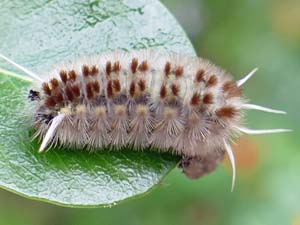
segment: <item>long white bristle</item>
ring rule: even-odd
[[[39,149],[39,153],[43,152],[46,148],[49,143],[52,139],[55,134],[55,132],[59,124],[61,123],[65,116],[65,114],[60,114],[53,119],[49,129],[48,130],[45,136]]]
[[[0,68],[0,73],[8,76],[15,77],[19,79],[21,79],[26,81],[33,82],[34,80],[30,77],[18,74],[4,69]]]
[[[7,57],[1,54],[0,53],[0,58],[1,58],[9,63],[22,71],[35,80],[42,82],[44,81],[34,73],[20,65],[15,62]]]
[[[235,128],[242,132],[246,134],[253,134],[251,135],[260,134],[266,134],[279,133],[290,132],[293,130],[287,129],[269,129],[261,130],[257,130],[241,127],[237,127]]]
[[[243,104],[242,107],[242,109],[250,109],[262,111],[271,113],[280,114],[286,114],[286,112],[279,110],[277,110],[261,106],[252,104]]]
[[[233,192],[235,184],[236,176],[236,172],[235,159],[232,148],[231,147],[226,141],[227,140],[223,139],[225,149],[228,155],[229,159],[231,163],[232,169],[232,183],[231,192]]]
[[[253,69],[249,74],[248,74],[243,78],[239,80],[236,82],[238,87],[242,86],[244,83],[245,83],[257,72],[258,68]]]

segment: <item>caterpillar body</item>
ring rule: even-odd
[[[208,61],[201,58],[190,57],[177,54],[164,54],[152,51],[134,51],[129,53],[117,51],[93,57],[88,57],[69,63],[57,66],[55,70],[44,75],[37,75],[1,54],[0,57],[29,75],[38,86],[30,91],[28,98],[36,102],[33,126],[36,130],[35,136],[43,139],[38,152],[42,152],[54,145],[58,144],[71,147],[93,150],[109,147],[116,149],[121,149],[126,146],[131,146],[135,149],[153,148],[163,152],[169,152],[182,156],[181,166],[185,174],[191,178],[197,178],[215,169],[222,160],[226,151],[229,156],[233,169],[232,188],[235,180],[235,160],[230,144],[232,138],[242,133],[255,134],[284,132],[289,131],[285,129],[265,130],[251,130],[243,126],[244,110],[254,109],[274,113],[285,113],[285,112],[251,104],[243,96],[242,85],[255,73],[256,69],[251,72],[239,81],[235,81],[231,75]]]

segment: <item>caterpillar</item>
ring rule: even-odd
[[[244,112],[251,109],[280,114],[285,114],[285,112],[252,104],[244,97],[242,87],[245,82],[258,70],[256,68],[243,78],[237,81],[228,73],[205,59],[177,54],[170,54],[151,51],[137,51],[129,52],[115,51],[92,57],[88,57],[71,62],[56,66],[54,70],[44,75],[37,75],[3,55],[0,57],[25,73],[32,79],[36,87],[30,90],[28,97],[35,105],[32,126],[37,130],[34,136],[42,139],[39,152],[43,152],[57,144],[75,148],[85,148],[91,151],[106,147],[114,149],[121,149],[126,146],[130,146],[134,149],[141,150],[149,147],[164,152],[168,152],[181,156],[182,160],[179,165],[187,176],[191,178],[198,178],[214,170],[222,160],[226,152],[229,157],[233,169],[232,184],[233,189],[236,175],[235,160],[230,144],[233,138],[238,137],[241,133],[256,134],[287,132],[287,129],[260,130],[254,130],[244,127]]]

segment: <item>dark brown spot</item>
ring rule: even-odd
[[[167,89],[165,85],[164,84],[161,86],[160,92],[160,96],[163,100],[167,95]]]
[[[73,85],[72,88],[72,93],[73,93],[75,97],[79,97],[80,95],[80,89],[78,85]]]
[[[206,104],[213,104],[213,95],[210,93],[208,93],[204,95],[203,98],[203,103]]]
[[[217,83],[217,76],[216,75],[212,75],[208,80],[206,86],[208,87],[212,87],[216,85]]]
[[[175,71],[175,75],[177,79],[178,78],[182,76],[184,72],[184,68],[182,67],[177,67]]]
[[[58,88],[59,84],[59,81],[55,78],[51,79],[50,81],[52,89],[52,90]]]
[[[86,84],[86,94],[88,99],[92,99],[94,96],[92,87],[92,83],[90,82]]]
[[[112,98],[114,96],[113,89],[113,84],[111,80],[109,80],[107,86],[107,94],[108,98]]]
[[[95,76],[99,74],[99,70],[94,64],[91,69],[90,74],[93,76]]]
[[[138,59],[137,58],[133,58],[131,64],[131,70],[133,74],[135,74],[137,70],[138,64]]]
[[[77,80],[76,79],[76,72],[74,70],[70,70],[72,71],[69,71],[68,76],[69,74],[69,79],[73,81]]]
[[[121,90],[121,85],[119,80],[113,80],[113,87],[116,92],[120,92]]]
[[[223,88],[224,93],[226,93],[226,97],[229,98],[234,97],[238,97],[242,96],[242,89],[237,86],[235,81],[229,81],[225,82],[222,88]]]
[[[69,86],[66,86],[65,91],[66,97],[67,95],[68,100],[72,102],[74,98],[72,90],[72,88],[68,85]]]
[[[227,118],[229,119],[235,117],[238,113],[239,111],[233,107],[231,106],[225,106],[221,108],[216,111],[216,114],[218,117]]]
[[[55,107],[56,103],[54,99],[54,97],[47,97],[45,100],[45,105],[50,108],[53,107]]]
[[[51,90],[48,83],[43,83],[42,86],[42,88],[45,94],[50,95],[51,95]]]
[[[167,78],[170,74],[171,70],[171,66],[170,62],[167,62],[165,65],[164,72]]]
[[[82,68],[82,73],[84,77],[85,77],[89,76],[90,73],[89,68],[87,65],[83,65]]]
[[[67,77],[67,72],[63,70],[59,72],[60,77],[63,83],[66,84],[68,78]]]
[[[119,74],[120,70],[121,70],[121,66],[119,61],[116,61],[113,66],[113,72],[116,72],[114,73]]]
[[[141,92],[145,91],[146,87],[146,81],[142,79],[138,82],[138,85]]]
[[[190,104],[193,106],[199,106],[201,102],[201,98],[199,93],[194,93],[191,99]]]
[[[138,70],[144,73],[149,69],[149,66],[147,61],[146,60],[144,61],[140,64],[138,69],[140,69]]]
[[[174,84],[171,85],[171,90],[174,96],[178,96],[178,95],[180,91],[180,89],[178,85]]]
[[[196,82],[203,82],[204,80],[205,71],[202,69],[201,69],[197,71],[196,76],[196,80],[195,78]]]
[[[106,64],[106,72],[107,76],[111,76],[110,75],[112,71],[112,65],[110,61],[109,60]]]
[[[135,93],[135,83],[133,80],[130,85],[129,92],[131,97],[134,97]]]

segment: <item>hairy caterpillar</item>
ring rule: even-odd
[[[204,59],[184,56],[177,54],[169,54],[150,51],[139,51],[127,53],[118,51],[84,59],[58,66],[55,70],[45,75],[37,75],[1,54],[0,57],[10,63],[30,76],[39,88],[30,90],[29,99],[36,102],[33,126],[36,130],[35,137],[40,137],[42,141],[38,152],[42,152],[54,145],[59,144],[72,147],[81,148],[85,147],[92,150],[110,146],[117,150],[125,146],[131,146],[135,149],[142,149],[148,147],[152,147],[163,152],[167,151],[182,156],[181,166],[185,174],[191,178],[197,178],[215,169],[222,160],[225,152],[229,155],[233,170],[232,189],[235,182],[235,159],[229,143],[233,137],[241,133],[254,134],[274,133],[290,131],[286,129],[262,130],[251,130],[243,126],[243,111],[251,109],[284,114],[285,112],[251,104],[243,97],[242,86],[256,71],[255,69],[239,81],[234,81],[231,75]]]

